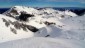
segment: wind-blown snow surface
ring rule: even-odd
[[[0,15],[0,24],[1,22],[0,27],[0,47],[5,48],[19,48],[23,47],[21,48],[25,47],[23,46],[26,45],[26,48],[33,48],[33,46],[37,48],[50,48],[48,47],[53,48],[53,47],[56,48],[84,48],[85,40],[85,16],[79,16],[72,12],[68,10],[64,11],[61,11],[55,10],[51,8],[35,9],[35,8],[20,6],[17,6],[13,7],[9,10],[4,13],[2,14],[4,15]],[[30,38],[30,37],[34,37],[35,38]],[[24,38],[28,38],[29,39],[24,39]],[[12,41],[12,40],[16,40],[17,41]],[[40,38],[36,38],[36,37],[40,37]],[[42,36],[44,38],[41,38]],[[20,39],[22,40],[17,40]],[[6,42],[9,41],[11,42]],[[7,43],[2,43],[5,42]],[[18,43],[18,47],[17,45]],[[46,38],[47,37],[49,38]],[[7,46],[4,46],[5,45]]]
[[[24,39],[12,41],[7,42],[0,44],[0,47],[3,48],[84,48],[85,46],[84,47],[85,42],[76,40],[63,39],[55,38],[57,39],[50,38],[36,37],[34,38]]]

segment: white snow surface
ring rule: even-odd
[[[34,9],[36,8],[21,6],[15,6],[13,7],[9,10],[2,14],[4,15],[1,15],[0,13],[0,47],[3,48],[84,48],[85,46],[84,47],[85,41],[85,16],[79,16],[72,12],[68,10],[64,11],[61,11],[55,10],[51,8],[47,8],[40,10]],[[8,22],[9,20],[13,22],[18,21],[20,23],[24,23],[24,24],[33,26],[39,29],[40,30],[35,33],[29,30],[25,31],[22,29],[17,29],[12,25],[8,25],[10,26],[6,27],[5,22],[3,22],[2,18],[6,19]],[[14,19],[18,16],[22,13],[20,12],[24,12],[23,11],[27,14],[32,14],[35,16],[33,17],[27,18],[30,20],[28,21],[21,21]],[[17,32],[17,34],[14,34],[10,29],[10,27],[15,29]],[[56,23],[51,25],[47,25],[43,22],[47,22],[45,21],[52,23]],[[14,10],[13,9],[17,11],[18,13],[18,15],[17,15],[10,11]],[[7,16],[7,14],[11,14],[14,17],[15,17],[15,18],[11,18],[13,17]]]
[[[75,40],[63,39],[55,38],[57,39],[52,38],[48,38],[38,37],[33,37],[35,38],[24,39],[12,41],[7,42],[0,44],[0,47],[3,48],[84,48],[85,46],[84,47],[85,42],[83,41]]]

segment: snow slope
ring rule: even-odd
[[[29,31],[31,30],[25,31],[22,29],[18,29],[14,27],[15,26],[10,23],[5,22],[4,23],[5,18],[7,22],[8,21],[9,22],[9,21],[14,22],[18,20],[13,19],[13,18],[2,15],[0,15],[0,42],[8,41],[18,39],[31,37],[33,36],[33,32]],[[11,32],[13,31],[10,29],[14,29],[15,32]],[[6,25],[9,24],[8,26]]]
[[[63,39],[55,38],[57,39],[51,38],[46,38],[40,37],[36,37],[34,38],[24,39],[12,41],[7,42],[0,44],[0,47],[3,48],[84,48],[85,46],[84,47],[85,42],[83,41],[75,40]]]

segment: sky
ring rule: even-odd
[[[0,0],[0,8],[9,7],[10,7],[18,5],[24,6],[37,7],[81,7],[85,8],[85,0]]]

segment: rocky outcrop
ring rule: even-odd
[[[34,15],[28,14],[21,12],[21,14],[17,19],[21,21],[27,21],[29,17],[34,17]]]

